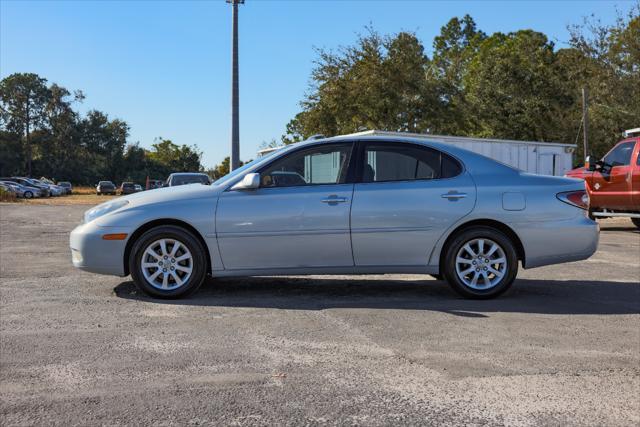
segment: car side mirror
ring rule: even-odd
[[[245,175],[241,181],[232,186],[231,190],[251,190],[259,188],[260,184],[260,173],[250,173]]]
[[[588,171],[592,172],[596,170],[596,163],[598,162],[594,162],[591,157],[592,156],[587,156],[586,159],[585,164]]]

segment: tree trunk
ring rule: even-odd
[[[29,102],[29,98],[27,98],[25,131],[26,129],[26,138],[25,143],[26,141],[27,161],[27,176],[31,179],[32,171],[32,153],[30,141],[30,117]]]

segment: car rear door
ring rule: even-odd
[[[346,183],[353,143],[327,144],[323,143],[291,152],[260,169],[262,187],[252,190],[226,190],[219,198],[216,216],[216,231],[222,259],[225,269],[277,269],[313,267],[336,267],[353,266],[349,226],[349,216],[353,191],[353,183]],[[293,175],[300,179],[290,179]],[[284,175],[289,179],[281,179]]]
[[[358,181],[355,185],[351,216],[352,242],[355,265],[360,266],[427,266],[430,254],[437,241],[449,227],[472,210],[475,204],[476,192],[475,184],[460,162],[447,154],[418,144],[389,142],[364,142],[359,152]]]

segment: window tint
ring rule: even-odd
[[[351,154],[352,144],[333,144],[329,145],[321,145],[289,154],[280,159],[276,160],[261,171],[261,187],[281,187],[325,184],[336,184],[345,182]]]
[[[634,146],[634,141],[629,141],[618,145],[605,156],[603,160],[607,164],[612,166],[616,166],[629,165],[630,163],[631,156]]]
[[[399,144],[382,143],[378,144],[367,144],[364,154],[365,156],[362,177],[362,182],[380,182],[436,179],[453,177],[461,173],[461,165],[455,160],[449,156],[436,150],[409,144]]]

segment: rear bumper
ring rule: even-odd
[[[125,276],[124,265],[124,254],[127,240],[103,240],[102,236],[107,233],[128,233],[128,230],[116,229],[112,227],[101,227],[92,223],[78,225],[70,234],[70,246],[72,258],[72,262],[75,267],[85,271],[102,274],[121,276]]]
[[[575,218],[570,220],[521,224],[516,225],[516,229],[521,240],[525,251],[525,259],[523,263],[524,269],[587,259],[596,252],[599,240],[599,228],[598,223],[580,214]]]

